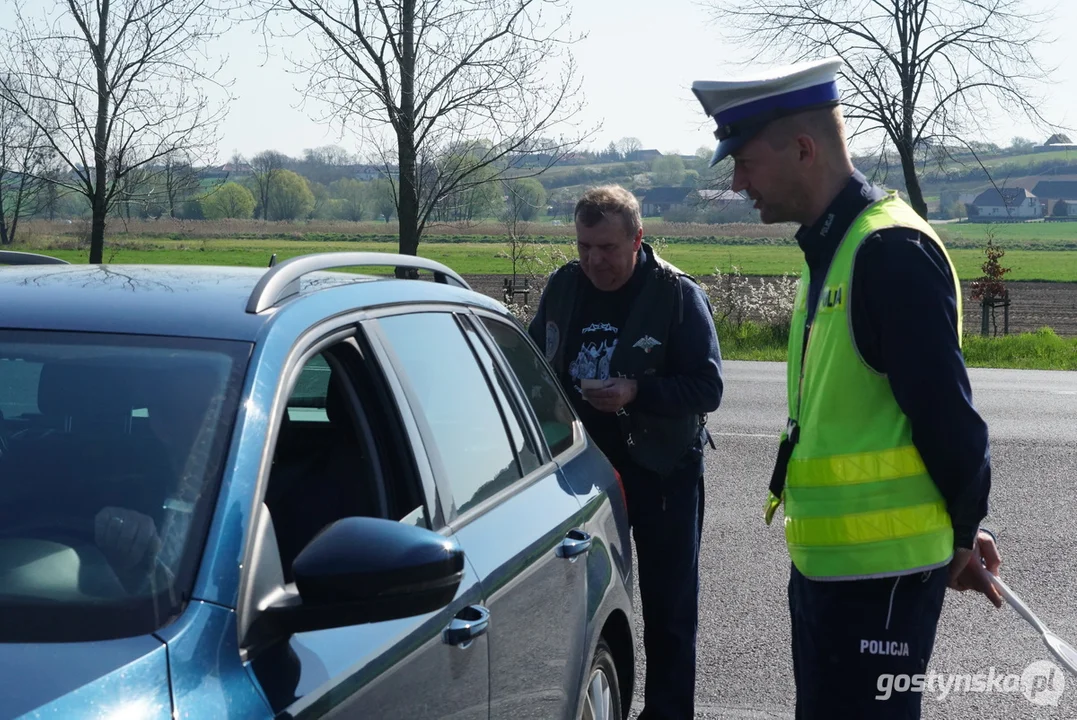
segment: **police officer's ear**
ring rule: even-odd
[[[806,167],[814,166],[818,153],[818,146],[814,138],[810,134],[804,133],[800,133],[795,139],[797,146],[798,160]]]
[[[786,162],[792,162],[796,170],[802,171],[814,167],[819,161],[820,155],[823,151],[818,123],[812,114],[806,113],[778,120],[767,127],[764,131],[764,136],[771,149],[780,154]]]
[[[845,155],[845,143],[843,125],[839,110],[823,109],[808,112],[791,118],[798,163],[805,169],[831,164]]]

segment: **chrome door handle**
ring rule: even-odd
[[[444,631],[443,638],[445,643],[463,648],[469,647],[472,641],[486,632],[489,624],[489,610],[479,605],[471,605],[460,611]]]
[[[558,547],[558,557],[573,559],[586,552],[590,549],[592,543],[592,539],[591,535],[579,529],[572,529]]]

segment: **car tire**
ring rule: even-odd
[[[621,696],[614,657],[606,641],[600,638],[587,677],[580,710],[577,716],[580,720],[622,720]]]

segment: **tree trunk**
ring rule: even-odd
[[[59,191],[55,183],[50,179],[46,182],[47,200],[47,209],[50,222],[55,220],[55,216],[59,198]]]
[[[401,101],[397,127],[399,162],[398,196],[399,250],[401,254],[417,255],[419,240],[418,215],[419,211],[416,150],[415,146],[414,75],[415,62],[414,29],[415,0],[403,0],[401,21],[402,25],[403,54],[401,72]]]
[[[902,166],[907,192],[911,206],[922,218],[927,219],[927,209],[919,179],[916,172],[915,159],[911,145],[904,147],[897,147]]]
[[[100,264],[103,260],[103,248],[105,228],[105,217],[103,191],[103,184],[95,194],[92,215],[89,264]]]
[[[271,167],[266,173],[259,186],[261,206],[260,212],[261,218],[264,222],[269,222],[269,214],[268,210],[269,202],[270,187],[272,180],[272,174],[274,171]]]
[[[8,206],[5,205],[3,198],[0,198],[0,245],[6,246],[13,243],[16,235],[18,221],[20,216],[27,178],[26,173],[26,167],[24,163],[20,177],[19,186],[15,194],[14,205],[11,211],[9,224]],[[0,189],[3,185],[4,172],[0,172]]]
[[[901,135],[897,148],[901,162],[908,197],[911,206],[923,219],[927,220],[927,207],[923,195],[916,169],[915,145],[913,141],[913,130],[915,122],[914,83],[914,75],[908,71],[907,65],[903,63],[902,82],[902,111],[900,131]],[[902,32],[902,57],[907,57],[911,51],[910,46],[914,44],[906,32]]]
[[[2,239],[2,245],[13,244],[17,236],[17,227],[23,215],[25,203],[28,191],[27,186],[29,182],[27,173],[26,171],[31,167],[28,155],[23,164],[23,171],[20,175],[20,182],[15,197],[15,202],[11,219],[10,225],[7,229],[6,237]],[[0,226],[5,224],[3,217],[0,217]]]
[[[96,68],[98,103],[94,142],[95,183],[93,187],[91,241],[89,263],[100,264],[103,259],[103,249],[106,214],[108,210],[106,202],[107,168],[107,128],[109,104],[109,88],[104,50],[106,45],[109,7],[109,0],[103,0],[100,11],[98,42],[93,49]]]

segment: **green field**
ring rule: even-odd
[[[1070,162],[1077,161],[1077,149],[1061,149],[1010,156],[1002,155],[982,159],[984,166],[990,168],[997,167],[1009,164],[1020,167],[1025,167],[1046,162]],[[971,157],[967,161],[975,162]]]
[[[984,337],[966,333],[963,342],[963,353],[968,367],[1076,371],[1077,367],[1077,338],[1061,338],[1048,327],[1034,333],[1024,333],[1001,337]],[[717,327],[723,358],[729,360],[786,361],[788,335],[774,328],[757,325],[749,322],[737,327],[719,323]]]
[[[1077,149],[1072,148],[1064,149],[1038,151],[1018,154],[981,155],[977,157],[970,153],[957,153],[943,161],[944,167],[951,170],[963,167],[977,167],[981,164],[990,169],[995,169],[1007,165],[1020,168],[1032,166],[1044,163],[1058,163],[1077,162]]]
[[[108,242],[120,245],[169,240],[189,242],[250,240],[342,242],[361,241],[395,243],[398,233],[397,223],[332,221],[266,222],[254,220],[185,221],[159,220],[109,221]],[[1077,222],[981,223],[955,222],[936,222],[935,229],[950,248],[981,248],[989,235],[1006,249],[1077,249]],[[796,224],[732,223],[728,224],[674,223],[648,217],[644,219],[645,237],[662,238],[674,243],[737,245],[750,244],[795,246]],[[504,224],[490,220],[468,223],[429,224],[423,236],[425,243],[502,242],[507,234]],[[20,225],[20,237],[31,243],[51,247],[73,247],[90,231],[87,222],[68,223],[33,220]],[[575,238],[573,227],[556,218],[544,217],[543,221],[520,224],[518,234],[546,242],[573,243]]]
[[[1003,224],[959,223],[941,223],[935,226],[937,231],[949,248],[983,247],[990,235],[996,244],[1008,250],[1015,249],[1049,250],[1070,250],[1077,249],[1077,222],[1038,222]]]
[[[141,241],[131,239],[119,244],[106,245],[104,256],[106,262],[128,264],[210,264],[252,266],[265,266],[274,252],[282,260],[305,253],[336,251],[396,251],[393,242],[345,241],[234,240],[220,239],[187,241],[154,239]],[[662,256],[693,275],[711,275],[717,268],[726,273],[736,265],[744,275],[777,275],[800,272],[802,254],[797,246],[686,244],[670,242]],[[420,244],[420,255],[445,263],[461,274],[503,274],[511,272],[510,247],[507,243],[450,242]],[[1077,281],[1077,252],[1062,250],[1010,250],[1004,256],[1004,264],[1011,269],[1008,280]],[[979,277],[984,256],[979,249],[957,248],[951,254],[961,276],[967,278]],[[88,252],[84,249],[39,246],[17,248],[44,252],[72,262],[87,262]],[[565,251],[571,254],[573,249],[566,246]]]
[[[280,260],[304,253],[349,250],[396,251],[398,229],[395,223],[370,222],[312,221],[291,223],[248,220],[204,221],[111,221],[103,260],[115,263],[265,265],[275,252]],[[794,238],[796,226],[749,223],[718,225],[671,223],[645,217],[645,236],[664,245],[663,256],[695,275],[712,275],[716,267],[726,273],[735,264],[744,275],[776,275],[799,272],[802,256]],[[1077,281],[1077,223],[982,224],[954,222],[935,225],[950,251],[962,277],[969,279],[981,276],[983,249],[989,237],[1007,251],[1002,264],[1011,269],[1008,280]],[[441,224],[428,226],[419,254],[444,262],[463,274],[502,274],[511,272],[510,247],[505,241],[505,226],[494,221],[465,224]],[[34,220],[21,227],[22,248],[53,254],[70,261],[86,262],[89,251],[84,241],[88,225]],[[540,246],[558,245],[565,254],[574,255],[573,226],[533,223],[519,229]]]

